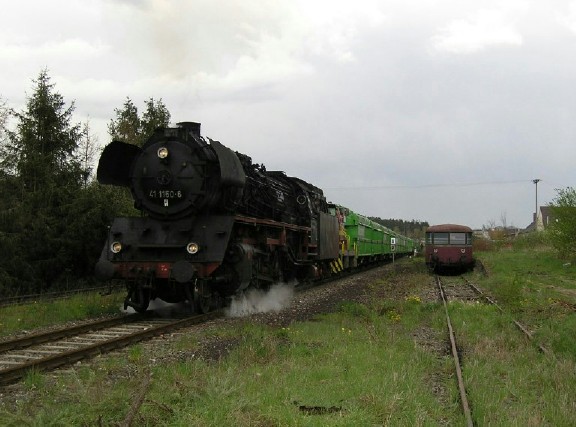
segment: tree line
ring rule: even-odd
[[[424,239],[426,229],[429,227],[429,223],[425,221],[418,221],[414,219],[410,221],[399,219],[382,219],[378,217],[369,217],[369,219],[378,223],[396,232],[411,238],[418,239]]]
[[[94,177],[93,163],[100,150],[95,136],[91,134],[89,121],[82,123],[73,123],[74,102],[67,103],[57,91],[47,70],[42,70],[33,82],[32,94],[27,97],[24,111],[14,111],[4,100],[0,100],[0,195],[2,202],[0,206],[0,297],[52,291],[65,289],[72,282],[74,286],[91,285],[94,267],[103,245],[107,227],[115,216],[138,214],[133,207],[133,201],[127,189],[99,185]],[[109,138],[141,145],[156,127],[169,125],[170,113],[162,101],[151,98],[145,102],[142,113],[128,96],[123,105],[116,109],[108,125]]]

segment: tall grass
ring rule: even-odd
[[[576,321],[576,266],[561,259],[554,250],[544,245],[528,245],[518,250],[481,253],[477,254],[491,274],[482,281],[484,287],[493,295],[509,314],[527,326],[533,333],[537,341],[547,347],[551,347],[576,361],[576,342],[573,338]]]
[[[119,292],[108,295],[102,295],[97,292],[80,294],[64,299],[49,301],[37,301],[29,304],[0,307],[0,336],[33,329],[43,327],[100,316],[120,313],[123,302],[124,294]]]

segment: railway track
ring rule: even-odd
[[[16,382],[30,371],[41,371],[50,370],[74,363],[80,360],[121,348],[152,337],[222,316],[222,311],[216,311],[208,314],[194,316],[177,319],[165,319],[154,317],[154,314],[121,316],[114,318],[44,333],[36,334],[17,339],[0,342],[0,387]]]
[[[501,313],[505,314],[504,310],[491,298],[484,293],[475,285],[471,283],[465,278],[463,278],[467,288],[463,288],[462,285],[444,284],[439,276],[435,276],[435,280],[439,294],[444,306],[445,314],[449,337],[452,355],[454,362],[461,403],[463,413],[466,419],[466,425],[469,427],[473,426],[472,414],[468,400],[462,372],[462,364],[460,358],[457,344],[449,313],[448,306],[449,297],[446,291],[447,287],[454,289],[458,287],[458,291],[451,292],[461,300],[478,300],[479,296],[490,304],[495,306]],[[533,340],[533,337],[526,327],[513,318],[512,321],[516,326],[529,340]],[[554,357],[553,353],[548,349],[538,343],[539,350],[547,356]],[[475,296],[471,295],[466,289],[473,291]]]
[[[473,427],[472,415],[465,388],[462,372],[462,366],[458,351],[456,340],[449,313],[448,306],[448,299],[442,282],[438,275],[434,277],[443,303],[451,347],[452,356],[454,361],[462,409],[466,420],[466,425],[469,427]]]
[[[485,294],[475,285],[471,283],[466,279],[464,277],[464,280],[469,287],[474,290],[477,294],[483,298],[489,303],[497,308],[501,313],[505,313],[503,309],[491,298]],[[530,332],[526,327],[516,320],[512,318],[511,320],[522,333],[531,341],[533,341],[533,336]],[[540,351],[550,357],[554,357],[552,351],[538,343],[537,345]]]
[[[0,387],[16,382],[32,370],[45,371],[56,369],[96,355],[103,354],[176,329],[204,322],[224,315],[224,309],[205,314],[178,319],[163,319],[155,316],[153,311],[142,314],[126,315],[76,326],[0,342]],[[295,288],[295,293],[301,293],[313,288],[321,287],[335,280],[339,280],[361,273],[379,265],[365,267],[352,273],[341,274],[328,280],[308,283]]]

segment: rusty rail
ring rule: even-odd
[[[505,314],[505,312],[493,299],[486,295],[476,286],[468,281],[469,280],[464,279],[468,286],[472,288],[476,292],[485,299],[491,304],[495,306],[501,313]],[[526,327],[512,317],[512,321],[520,331],[522,331],[529,340],[533,341],[533,335],[528,331]],[[537,345],[540,351],[548,356],[552,357],[554,356],[552,351],[540,344]]]
[[[451,346],[452,355],[454,361],[458,384],[463,413],[466,419],[466,423],[468,427],[473,427],[473,422],[463,379],[461,364],[457,349],[456,341],[448,310],[447,298],[440,278],[436,275],[436,280],[440,295],[443,302]]]
[[[151,317],[152,312],[145,314],[122,315],[110,318],[87,323],[51,331],[43,332],[5,341],[0,341],[0,354],[15,349],[23,349],[32,346],[88,332],[98,330],[149,318]]]
[[[0,387],[17,381],[30,371],[41,371],[50,370],[74,363],[80,360],[115,350],[155,336],[163,334],[180,328],[197,324],[222,316],[223,311],[215,311],[210,313],[174,320],[162,320],[155,324],[151,322],[148,326],[135,331],[129,332],[122,336],[106,337],[106,328],[97,329],[98,333],[104,340],[92,344],[84,345],[44,357],[19,363],[13,362],[16,366],[0,370]],[[59,339],[79,335],[75,333],[68,334],[65,330],[61,330],[54,341],[42,338],[42,343],[52,342],[57,343]],[[6,348],[24,348],[22,347],[14,346],[14,340],[12,346],[9,342],[5,343]],[[26,343],[25,347],[29,348],[35,344]],[[36,353],[43,353],[47,351],[36,350]],[[5,358],[7,350],[1,355]],[[24,339],[15,341],[24,341],[30,337]],[[109,327],[118,326],[117,323]],[[58,347],[64,347],[70,343],[66,344]],[[75,327],[71,329],[77,330],[79,328]],[[93,332],[94,328],[87,330]],[[51,335],[50,333],[39,335]],[[87,332],[83,330],[80,334]]]

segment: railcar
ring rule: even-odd
[[[102,280],[119,279],[126,283],[127,293],[124,305],[145,312],[150,301],[158,298],[168,302],[188,302],[199,311],[205,312],[225,303],[227,299],[250,288],[266,288],[275,282],[304,281],[321,278],[389,254],[393,238],[401,240],[402,236],[391,237],[389,232],[375,231],[374,224],[366,223],[367,219],[351,213],[345,222],[327,202],[321,189],[298,178],[288,176],[283,172],[269,171],[262,165],[252,163],[251,157],[233,151],[219,142],[201,137],[199,123],[184,122],[175,127],[159,129],[140,147],[115,140],[104,148],[99,161],[97,176],[99,183],[128,187],[142,216],[116,218],[110,227],[107,239],[96,267],[96,277]],[[407,246],[403,244],[399,253],[403,254]]]
[[[432,270],[439,272],[447,270],[452,271],[462,271],[474,269],[475,261],[473,256],[472,237],[473,233],[471,228],[467,226],[454,224],[441,224],[428,227],[425,234],[425,257],[427,266]]]
[[[358,267],[358,266],[392,259],[397,256],[412,255],[415,249],[415,241],[399,234],[388,228],[348,208],[330,203],[329,208],[331,214],[336,216],[339,222],[340,260],[341,268],[345,269]]]

